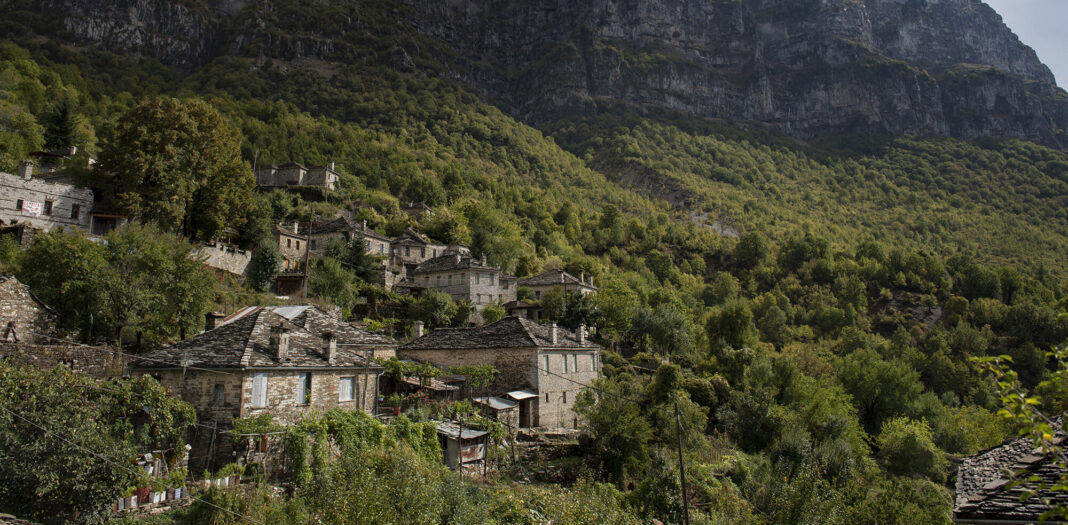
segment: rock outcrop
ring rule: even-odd
[[[801,137],[847,132],[950,136],[967,139],[985,136],[1024,138],[1068,150],[1068,94],[1054,85],[1052,72],[1006,27],[997,13],[980,0],[479,0],[401,0],[391,3],[296,0],[122,0],[104,3],[85,0],[42,0],[36,5],[61,23],[41,24],[35,30],[82,45],[95,44],[116,52],[155,56],[168,63],[191,69],[223,54],[291,60],[309,58],[338,62],[377,60],[405,72],[418,71],[419,64],[438,63],[431,73],[459,80],[528,123],[539,124],[619,105],[653,114],[666,109],[705,117],[757,123]]]

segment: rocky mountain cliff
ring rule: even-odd
[[[1068,150],[1068,94],[1054,85],[1052,73],[1003,23],[997,13],[979,0],[469,0],[334,1],[290,0],[121,0],[105,3],[82,0],[0,0],[0,10],[42,34],[80,45],[97,45],[117,52],[152,56],[190,69],[227,54],[288,60],[311,58],[340,62],[383,61],[403,70],[418,68],[459,80],[527,122],[539,124],[620,105],[653,114],[666,109],[703,117],[757,123],[801,137],[847,132],[935,135],[970,139],[983,136],[1018,137]]]

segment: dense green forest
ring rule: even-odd
[[[1068,297],[1064,286],[1068,181],[1068,154],[1029,143],[842,136],[807,145],[777,135],[675,118],[651,119],[609,112],[597,120],[560,122],[535,130],[448,81],[364,65],[302,68],[282,63],[224,58],[188,74],[154,63],[27,41],[0,44],[0,169],[8,171],[31,150],[70,140],[101,158],[101,170],[81,175],[153,226],[114,234],[132,246],[161,246],[173,255],[175,238],[205,239],[230,226],[246,246],[265,245],[271,224],[353,211],[381,232],[395,234],[412,225],[441,242],[469,244],[474,252],[522,278],[553,266],[594,276],[601,290],[589,298],[557,297],[543,306],[563,326],[592,325],[605,348],[603,377],[578,402],[585,437],[572,486],[545,483],[516,487],[521,474],[510,470],[478,483],[454,480],[415,439],[400,438],[365,420],[310,422],[307,430],[371,452],[319,458],[292,497],[276,499],[263,488],[206,495],[213,504],[275,523],[365,522],[373,516],[395,522],[597,523],[658,520],[681,522],[674,408],[679,407],[694,523],[948,523],[955,459],[1002,442],[1016,429],[995,414],[1000,402],[996,388],[981,377],[972,357],[1009,354],[1025,388],[1032,388],[1049,375],[1048,350],[1068,340]],[[90,283],[124,260],[115,250],[56,233],[25,252],[0,245],[0,262],[52,301],[78,328],[93,304],[112,305]],[[152,125],[169,115],[183,115],[187,137],[199,137],[206,122],[216,131],[182,144],[231,154],[202,169],[228,193],[225,206],[188,187],[188,206],[147,213],[160,199],[124,177],[141,169],[131,159],[131,144],[159,144]],[[371,320],[373,326],[401,326],[444,309],[394,296],[360,278],[361,255],[341,246],[316,263],[312,292],[348,312],[359,293],[404,303],[409,318]],[[127,319],[106,315],[108,332],[135,325],[150,345],[172,340],[214,306],[261,298],[252,282],[196,290],[194,307]],[[336,161],[343,176],[334,193],[252,192],[247,178],[253,166],[294,160],[313,165]],[[237,523],[233,514],[196,504],[184,515],[161,518],[161,523]],[[123,279],[183,271],[173,257],[158,257]],[[32,263],[50,252],[74,259],[54,275]],[[399,210],[407,200],[426,201],[436,213],[418,221]],[[1063,391],[1043,392],[1049,411],[1063,410]],[[455,304],[437,325],[465,323]],[[178,175],[187,156],[179,151],[168,166]],[[717,234],[713,222],[729,225],[738,236]],[[397,508],[400,500],[425,502],[425,507]],[[372,494],[361,482],[378,479]],[[182,292],[159,286],[158,296]]]

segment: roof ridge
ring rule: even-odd
[[[256,311],[245,317],[250,317],[253,319],[251,328],[244,334],[244,343],[242,346],[242,354],[239,363],[241,367],[247,367],[249,364],[251,359],[253,347],[252,342],[252,335],[254,331],[260,315],[265,311],[265,307],[259,306]]]
[[[516,316],[507,316],[501,320],[514,319],[519,322],[519,324],[523,331],[534,345],[538,345],[540,337],[537,336],[531,332],[527,324],[535,325],[537,324],[524,317]]]

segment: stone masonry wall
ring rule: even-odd
[[[243,250],[235,246],[223,243],[205,243],[195,248],[194,255],[204,258],[204,265],[219,271],[239,276],[244,276],[252,255],[251,251]]]
[[[59,319],[57,314],[46,308],[32,296],[28,287],[20,282],[12,276],[0,274],[0,341],[9,342],[17,342],[28,343],[51,343],[55,341],[49,338],[56,336],[56,325]],[[13,328],[15,333],[10,333]]]
[[[329,410],[337,407],[352,410],[361,409],[371,412],[375,409],[378,391],[377,372],[371,371],[365,374],[362,370],[312,370],[312,388],[310,404],[302,405],[297,403],[299,375],[302,371],[294,370],[265,370],[268,374],[267,399],[267,407],[252,407],[253,374],[251,370],[243,379],[241,417],[248,417],[270,412],[278,423],[290,424],[315,414],[322,414]],[[339,380],[343,377],[357,377],[352,401],[339,401]],[[362,402],[358,401],[362,395]]]
[[[59,366],[64,366],[75,372],[82,373],[100,379],[122,376],[125,371],[126,360],[114,350],[106,347],[94,347],[72,344],[52,344],[46,345],[30,344],[0,343],[0,361],[21,366],[31,366],[42,369],[49,369]]]
[[[141,370],[134,373],[147,373],[157,378],[167,391],[177,395],[194,406],[200,420],[217,420],[225,426],[235,417],[245,418],[265,413],[271,413],[279,424],[291,424],[314,414],[321,414],[335,407],[373,411],[378,394],[377,375],[374,371],[364,374],[362,370],[310,370],[312,377],[311,404],[298,406],[297,401],[299,370],[263,370],[268,373],[267,407],[252,407],[253,371],[223,371],[181,370]],[[360,392],[354,392],[354,399],[350,401],[339,401],[339,380],[343,377],[356,377],[356,387]],[[215,384],[223,385],[224,397],[222,405],[215,405]],[[361,392],[364,398],[362,404],[357,401]]]
[[[39,179],[24,179],[18,176],[6,173],[0,173],[0,223],[11,224],[17,222],[30,224],[36,227],[47,230],[57,227],[71,227],[88,230],[90,222],[90,213],[93,203],[93,193],[90,189],[80,188],[67,184],[47,182]],[[38,217],[23,216],[17,205],[18,201],[42,203],[42,214]],[[51,215],[45,215],[43,208],[46,201],[52,201]],[[78,214],[72,218],[73,205],[79,206]]]
[[[505,348],[501,349],[435,350],[413,350],[397,349],[398,358],[431,363],[440,367],[447,367],[467,365],[494,365],[499,372],[494,382],[486,388],[486,395],[502,396],[508,392],[526,388],[537,389],[537,377],[534,358],[537,352],[535,348]]]
[[[598,378],[600,366],[599,357],[596,351],[586,350],[540,350],[538,358],[539,368],[537,379],[537,389],[539,396],[537,406],[537,426],[548,428],[574,428],[576,424],[576,416],[572,410],[578,393]],[[544,370],[546,357],[548,357],[548,373]],[[564,359],[567,363],[565,370]]]

